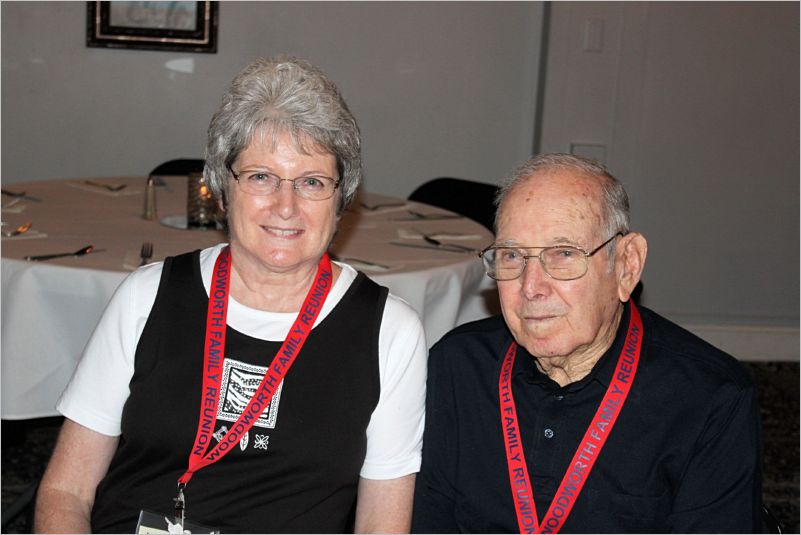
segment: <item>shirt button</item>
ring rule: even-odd
[[[556,395],[555,398],[558,401],[562,401],[564,399],[564,395]]]
[[[544,431],[544,436],[549,439],[553,437],[554,435],[553,429],[547,428]]]

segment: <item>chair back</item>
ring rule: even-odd
[[[204,164],[205,163],[203,159],[189,159],[183,158],[181,159],[175,159],[167,161],[159,165],[150,172],[148,176],[159,175],[165,176],[174,175],[188,175],[192,173],[198,173],[203,172]]]
[[[409,195],[408,199],[436,206],[459,214],[474,220],[494,232],[495,207],[493,203],[500,186],[463,179],[448,177],[440,177],[428,181],[418,187]]]

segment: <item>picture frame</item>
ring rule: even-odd
[[[183,2],[151,1],[116,1],[87,1],[87,46],[91,47],[211,53],[217,53],[217,34],[218,2],[214,1]]]

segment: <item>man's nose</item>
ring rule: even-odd
[[[551,284],[553,280],[545,271],[538,257],[532,257],[527,259],[527,261],[520,278],[522,285],[521,290],[527,299],[534,299],[550,295],[552,288]]]

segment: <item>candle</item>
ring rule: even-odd
[[[201,173],[193,173],[188,176],[187,199],[187,228],[194,229],[201,229],[216,228],[216,203],[212,193]]]

